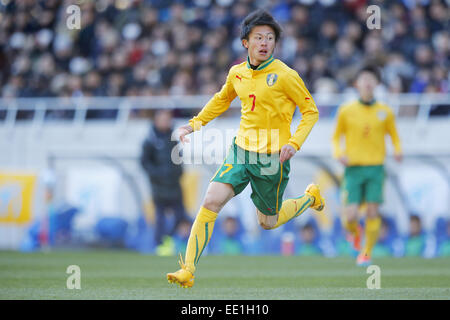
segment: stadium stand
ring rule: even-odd
[[[187,0],[181,1],[115,1],[109,0],[80,2],[81,12],[81,30],[70,30],[65,27],[67,14],[64,10],[71,1],[13,1],[5,0],[0,2],[1,97],[48,97],[190,95],[210,95],[219,90],[230,66],[246,58],[244,49],[239,40],[239,23],[243,17],[258,5],[265,5],[284,26],[283,38],[278,45],[277,55],[300,74],[313,93],[342,93],[350,89],[353,74],[363,64],[371,62],[381,67],[385,85],[382,89],[391,93],[449,92],[449,30],[446,3],[438,0],[417,2],[408,0],[398,1],[372,1],[381,7],[383,24],[381,30],[370,30],[365,27],[368,1],[288,1]],[[100,112],[96,117],[108,116]],[[448,111],[434,110],[439,113]]]

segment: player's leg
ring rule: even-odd
[[[377,203],[367,203],[367,213],[365,225],[365,244],[363,249],[362,254],[370,258],[371,256],[372,250],[376,243],[378,239],[379,233],[381,226],[381,218],[378,212],[379,204]]]
[[[216,219],[217,219],[218,213],[229,200],[235,195],[233,188],[230,184],[212,181],[209,186],[202,204],[192,226],[186,249],[185,262],[180,261],[181,269],[174,273],[167,274],[168,282],[174,282],[183,287],[192,287],[193,283],[195,269],[203,251],[207,245],[211,237]]]
[[[257,219],[259,224],[263,229],[268,230],[273,229],[275,225],[276,225],[278,220],[279,214],[273,215],[268,215],[263,213],[259,210],[256,208]]]
[[[280,226],[303,213],[309,207],[321,211],[324,206],[324,199],[320,196],[320,191],[317,185],[312,184],[307,187],[304,194],[296,198],[287,199],[281,203],[283,194],[289,180],[288,176],[290,169],[290,161],[285,161],[281,166],[278,158],[274,157],[274,161],[269,163],[259,163],[247,166],[249,174],[252,191],[251,197],[257,209],[257,213],[258,223],[265,229],[272,229]],[[269,166],[276,170],[267,170]],[[269,172],[273,174],[264,174]]]
[[[175,282],[179,284],[183,287],[191,287],[193,284],[193,273],[195,272],[196,266],[204,249],[209,242],[218,213],[230,199],[244,190],[249,181],[244,165],[237,161],[237,157],[241,156],[234,141],[223,164],[217,171],[211,180],[209,185],[201,207],[196,217],[192,227],[186,250],[185,263],[180,261],[182,268],[175,273],[171,273],[167,275],[169,282]]]
[[[262,163],[259,158],[256,164],[250,164],[246,166],[249,177],[252,190],[251,198],[256,208],[257,219],[261,227],[267,230],[274,228],[277,223],[279,216],[279,211],[282,206],[281,200],[285,189],[289,180],[290,162],[286,161],[281,165],[278,157],[275,155],[268,158],[270,161]]]
[[[355,250],[359,251],[361,247],[361,238],[362,234],[359,222],[358,210],[359,206],[362,201],[362,197],[364,180],[361,174],[361,167],[347,167],[345,170],[344,176],[341,188],[343,207],[342,224],[348,235],[348,239],[352,244]]]
[[[365,244],[357,260],[357,265],[367,265],[371,263],[371,256],[372,250],[378,239],[379,233],[381,226],[381,218],[379,214],[379,204],[381,204],[383,200],[384,166],[372,166],[367,168],[367,173],[368,181],[366,186],[364,198],[367,200],[367,212],[365,224]]]
[[[358,210],[359,204],[351,204],[344,207],[343,217],[342,222],[344,228],[348,233],[348,239],[352,244],[354,250],[359,251],[361,248],[362,229],[359,224]]]
[[[245,168],[245,166],[237,160],[244,155],[244,150],[239,149],[237,145],[233,141],[228,154],[224,162],[211,180],[201,207],[193,224],[187,246],[185,262],[188,269],[193,273],[203,251],[210,239],[217,216],[220,211],[227,202],[236,195],[243,191],[249,181]]]
[[[309,208],[312,208],[318,211],[322,211],[325,204],[324,198],[320,195],[320,190],[316,184],[310,184],[304,194],[299,197],[287,199],[283,201],[281,208],[276,215],[268,215],[263,213],[257,209],[257,214],[258,222],[263,229],[274,229],[299,216]]]
[[[193,224],[187,246],[185,259],[186,267],[193,273],[203,251],[208,243],[209,243],[218,214],[223,207],[235,194],[233,188],[230,184],[212,181],[209,186],[202,204]]]
[[[351,204],[344,207],[343,216],[343,223],[344,227],[350,234],[354,235],[357,233],[358,221],[358,204]]]

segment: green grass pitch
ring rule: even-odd
[[[194,287],[190,289],[182,289],[175,285],[168,284],[164,274],[178,270],[177,257],[160,257],[125,251],[101,251],[78,251],[26,253],[0,251],[0,299],[195,299],[235,299],[239,300],[252,299],[280,299],[284,300],[297,299],[450,299],[450,259],[394,258],[377,259],[373,263],[379,266],[381,271],[381,289],[367,289],[366,282],[369,276],[364,267],[356,267],[352,258],[344,258],[261,256],[257,257],[243,256],[203,256],[199,263]],[[81,270],[81,289],[67,289],[66,282],[69,276],[66,272],[68,265],[78,265]]]

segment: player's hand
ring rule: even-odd
[[[338,159],[341,164],[345,166],[348,166],[348,158],[344,156],[343,156]]]
[[[395,160],[399,163],[401,163],[403,159],[403,156],[400,152],[399,154],[395,154],[394,156]]]
[[[288,145],[284,145],[281,149],[280,156],[280,163],[282,163],[287,160],[291,159],[295,154],[296,153],[296,149],[292,146],[287,144]]]
[[[193,132],[193,131],[192,127],[188,124],[178,128],[176,131],[178,133],[176,133],[179,137],[180,142],[183,144],[186,142],[189,143],[190,140],[185,136],[187,135]]]

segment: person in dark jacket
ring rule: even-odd
[[[180,178],[183,172],[182,165],[178,165],[173,162],[171,158],[172,150],[177,147],[178,141],[171,141],[172,127],[172,112],[169,110],[158,110],[155,114],[153,123],[145,140],[142,147],[141,163],[148,176],[151,187],[153,199],[156,211],[155,237],[156,245],[161,245],[164,235],[173,235],[178,225],[184,220],[188,220],[185,211],[182,199],[182,191],[180,183]],[[170,211],[173,213],[175,218],[174,225],[168,233],[166,230],[166,214]]]

